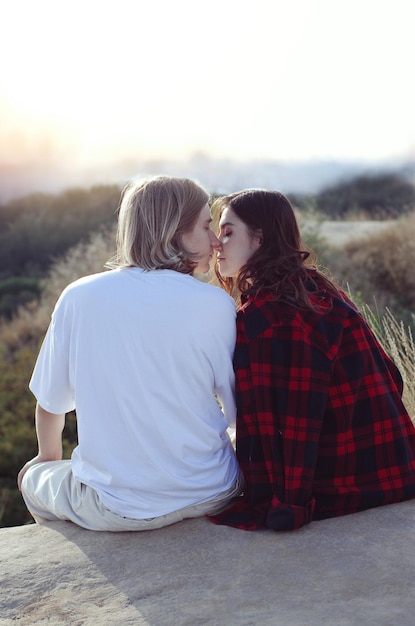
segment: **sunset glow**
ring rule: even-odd
[[[412,0],[383,3],[373,0],[351,0],[345,4],[328,0],[220,0],[203,3],[188,0],[166,1],[120,0],[116,2],[26,0],[6,3],[2,10],[3,29],[0,48],[3,60],[0,85],[0,165],[40,161],[76,162],[80,166],[110,162],[138,155],[147,158],[182,158],[195,152],[238,159],[307,159],[311,158],[378,159],[410,156],[415,153],[413,69],[414,49]]]

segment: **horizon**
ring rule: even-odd
[[[415,185],[415,159],[405,161],[398,159],[386,160],[382,162],[310,159],[286,161],[266,159],[246,160],[240,161],[227,158],[215,158],[203,153],[197,152],[187,159],[178,160],[148,159],[140,159],[123,160],[118,163],[108,164],[104,167],[94,167],[71,170],[37,163],[36,166],[22,164],[3,169],[0,163],[0,204],[24,197],[36,192],[54,194],[73,188],[90,188],[97,185],[117,185],[121,187],[133,180],[155,175],[166,175],[192,178],[204,186],[211,194],[220,193],[229,193],[244,188],[267,188],[277,190],[287,194],[315,194],[329,187],[363,176],[376,176],[395,174]]]

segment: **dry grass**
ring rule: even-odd
[[[396,318],[402,319],[407,323],[411,323],[411,313],[415,311],[415,274],[413,270],[415,262],[415,212],[390,224],[381,231],[350,241],[339,249],[328,246],[324,251],[317,250],[325,265],[330,268],[340,284],[348,283],[354,295],[358,293],[362,302],[371,302],[375,296],[379,310],[386,311],[386,307],[395,313]]]
[[[389,309],[386,309],[386,313],[380,317],[367,305],[362,307],[362,311],[378,338],[385,350],[391,357],[400,371],[404,382],[404,389],[403,400],[409,414],[415,423],[415,346],[411,326],[407,326],[401,321],[397,321]],[[415,315],[413,319],[415,323]]]

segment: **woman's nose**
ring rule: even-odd
[[[211,230],[211,246],[215,248],[219,248],[221,245],[221,243],[217,236]]]

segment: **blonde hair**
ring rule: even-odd
[[[134,266],[149,270],[162,269],[172,269],[182,273],[192,274],[197,264],[196,256],[191,254],[182,244],[182,235],[192,229],[202,209],[209,202],[209,195],[205,189],[191,179],[163,176],[145,178],[138,182],[128,184],[122,192],[119,210],[117,236],[117,255],[106,264],[109,268]]]

